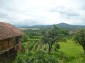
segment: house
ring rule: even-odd
[[[2,22],[0,22],[0,54],[2,54],[6,52],[9,52],[10,50],[18,52],[19,51],[21,51],[22,47],[22,38],[23,32],[21,31],[17,28],[16,28],[12,25],[8,23]]]

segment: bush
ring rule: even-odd
[[[24,35],[23,38],[22,42],[27,42],[29,37],[27,36],[29,35]]]
[[[28,54],[25,53],[21,54],[23,53],[19,54],[18,55],[16,58],[16,59],[14,63],[59,63],[56,57],[54,56],[56,55],[52,55],[45,52],[41,50],[40,50],[36,52],[28,52]]]

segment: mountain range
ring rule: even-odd
[[[76,29],[85,28],[85,25],[72,25],[65,23],[60,23],[58,24],[54,24],[58,27],[68,29]],[[53,26],[51,25],[40,25],[28,26],[25,25],[23,26],[24,25],[20,26],[19,25],[15,27],[24,28],[48,28]]]

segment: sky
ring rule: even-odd
[[[35,25],[49,25],[61,23],[66,23],[76,25],[85,25],[85,0],[0,0],[0,22],[6,22],[16,25],[26,25],[30,26]]]

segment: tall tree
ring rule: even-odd
[[[57,40],[58,40],[60,32],[59,34],[59,28],[57,28],[54,24],[53,28],[50,29],[45,32],[45,34],[44,34],[42,39],[44,43],[47,43],[49,47],[48,50],[50,54],[51,48],[52,50],[52,46],[56,41]]]
[[[75,38],[74,38],[76,42],[80,44],[83,48],[85,54],[85,29],[82,29],[80,30],[76,33]]]

